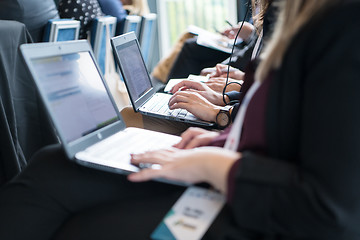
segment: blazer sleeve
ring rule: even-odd
[[[339,10],[338,17],[331,20],[318,31],[319,39],[315,39],[315,45],[308,48],[305,56],[299,57],[298,62],[304,63],[300,67],[305,70],[303,82],[302,100],[299,105],[300,125],[296,155],[291,157],[272,157],[260,155],[250,151],[245,151],[235,175],[234,182],[235,186],[231,201],[231,207],[237,223],[243,227],[268,234],[279,234],[302,237],[318,235],[322,239],[354,239],[350,233],[358,232],[358,224],[360,220],[360,193],[358,184],[360,180],[360,111],[359,107],[360,95],[360,47],[357,41],[360,35],[360,21],[354,17],[345,21],[338,21],[344,16],[355,15],[360,7],[356,7],[343,14]],[[278,135],[284,134],[287,130],[280,128]],[[281,88],[280,93],[287,90]],[[276,140],[279,136],[271,136]]]

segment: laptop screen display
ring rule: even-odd
[[[106,126],[118,120],[117,114],[105,88],[100,75],[89,52],[81,52],[79,53],[73,53],[65,55],[33,59],[31,61],[34,68],[40,84],[39,86],[42,92],[46,95],[47,101],[50,105],[50,109],[55,120],[64,136],[66,142],[70,142]]]
[[[145,65],[142,58],[140,50],[137,44],[136,39],[127,43],[117,46],[116,49],[118,56],[124,79],[125,79],[127,86],[131,96],[136,97],[135,102],[145,93],[152,88],[152,85]]]

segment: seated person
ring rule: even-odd
[[[201,72],[211,77],[207,83],[203,83],[188,81],[186,80],[174,86],[171,92],[175,95],[170,99],[169,106],[171,110],[181,108],[185,109],[193,114],[197,117],[203,120],[219,123],[217,120],[218,113],[223,112],[227,115],[231,115],[227,119],[226,127],[235,117],[237,113],[239,105],[237,100],[239,96],[244,77],[244,73],[242,71],[227,65],[219,64],[215,67],[210,69],[205,69]],[[265,0],[259,2],[261,11],[258,15],[254,15],[255,25],[259,27],[258,32],[261,32],[260,37],[258,38],[252,53],[254,59],[259,53],[261,49],[263,40],[263,36],[268,36],[271,32],[271,26],[273,21],[275,8],[273,2]],[[229,104],[234,106],[224,108],[224,106]],[[225,85],[228,80],[229,85]]]
[[[25,24],[34,42],[39,42],[43,40],[44,30],[46,25],[50,19],[59,18],[57,9],[53,0],[34,0],[30,1],[26,0],[0,0],[0,19],[5,20],[14,20]]]
[[[229,57],[229,53],[224,52],[207,47],[202,46],[197,44],[197,38],[196,36],[187,40],[186,40],[180,52],[174,62],[168,75],[167,79],[178,78],[186,78],[189,74],[193,74],[198,75],[202,69],[209,66],[213,66],[217,63],[224,61]],[[255,28],[253,25],[245,21],[239,36],[239,37],[245,41],[235,46],[234,55],[239,57],[239,61],[243,66],[249,61],[248,56],[244,53],[249,49],[251,49],[256,39]],[[236,34],[239,29],[240,24],[222,32],[222,34],[230,39],[234,39],[234,32],[236,36]]]
[[[219,62],[223,61],[229,57],[229,53],[224,52],[197,44],[197,36],[189,32],[185,32],[176,43],[170,54],[159,62],[154,69],[152,73],[152,76],[165,83],[170,79],[175,78],[185,78],[190,74],[198,75],[203,68],[214,65]],[[247,52],[254,44],[256,38],[254,32],[254,26],[249,23],[246,23],[241,32],[240,37],[248,40],[236,46],[235,55],[240,56],[239,60],[243,65],[249,60],[249,55]],[[221,33],[225,34],[226,30]],[[235,31],[236,27],[233,28]]]
[[[239,24],[223,31],[222,34],[231,39],[235,37],[234,35],[242,24],[244,24],[242,30],[239,35],[244,41],[240,42],[240,44],[235,45],[234,53],[231,62],[228,61],[229,54],[221,51],[206,47],[197,44],[197,37],[189,32],[184,33],[175,45],[170,54],[159,62],[152,72],[152,76],[164,83],[173,78],[185,78],[190,74],[198,75],[203,68],[214,65],[221,62],[235,66],[241,69],[244,69],[251,57],[251,55],[255,42],[257,38],[254,26],[247,22],[240,22]],[[260,10],[253,14],[253,19],[259,23],[254,25],[261,28],[263,20],[262,18],[272,0],[264,0],[266,1],[261,1],[257,8]]]
[[[229,84],[226,89],[226,96],[223,92],[225,79],[223,75],[224,68],[227,72],[227,67],[223,65],[218,65],[217,72],[212,73],[213,78],[206,84],[196,83],[189,81],[185,81],[176,85],[172,90],[173,96],[169,103],[170,109],[175,110],[173,109],[183,108],[195,115],[197,117],[203,120],[217,123],[218,127],[223,128],[230,124],[237,112],[239,105],[236,103],[239,96],[238,92],[242,83],[244,73],[233,68],[229,76],[234,78],[228,80],[233,84]],[[139,113],[135,113],[129,108],[125,108],[122,112],[124,119],[137,119],[135,126],[139,126],[141,127],[147,125],[149,130],[157,129],[157,125],[161,124],[167,126],[165,132],[179,134],[185,129],[190,126],[181,124],[181,125],[171,123],[171,121],[155,120],[156,125],[150,124],[145,124],[145,121],[154,122],[151,117],[142,117]],[[273,15],[274,8],[272,8],[265,14],[272,1],[264,0],[259,2],[259,9],[263,9],[260,13],[253,18],[260,23],[255,22],[260,28],[264,27],[269,34],[270,31],[271,19]],[[226,114],[228,121],[220,123],[216,120],[219,112]],[[226,105],[235,103],[234,107],[223,107]],[[127,121],[127,126],[134,126],[134,122],[132,124]],[[180,89],[186,89],[189,91],[177,91]],[[261,42],[262,38],[258,38],[257,43]],[[258,15],[265,17],[263,19]],[[263,22],[267,24],[263,26]],[[241,82],[236,79],[238,77]],[[256,54],[259,52],[255,50]]]
[[[200,75],[208,75],[212,78],[207,83],[208,86],[214,90],[221,92],[225,86],[225,82],[227,77],[229,82],[233,82],[242,83],[238,80],[243,80],[244,72],[240,69],[244,69],[244,65],[239,62],[239,58],[235,55],[235,58],[228,59],[228,63],[224,64],[218,64],[214,67],[205,68],[201,70]],[[247,52],[249,52],[250,59],[253,60],[259,55],[263,46],[263,42],[267,41],[268,35],[272,32],[273,24],[275,17],[275,13],[276,7],[273,0],[266,0],[258,2],[260,4],[258,8],[259,14],[253,14],[254,24],[256,26],[259,36],[254,46],[254,48]],[[226,91],[235,91],[236,85],[228,85]],[[229,65],[231,66],[229,69]]]
[[[203,136],[205,130],[191,130],[183,135],[183,140],[174,148],[132,156],[132,163],[160,163],[161,168],[144,170],[126,177],[85,168],[67,160],[61,151],[49,148],[39,153],[25,171],[0,191],[0,239],[52,239],[65,230],[69,234],[61,239],[88,239],[95,236],[103,236],[109,239],[148,239],[151,233],[169,210],[184,188],[153,182],[144,182],[158,177],[192,183],[206,182],[226,196],[226,206],[201,239],[238,239],[256,240],[260,239],[305,240],[357,240],[360,233],[358,222],[360,218],[359,169],[360,114],[357,103],[360,86],[358,79],[360,70],[355,64],[359,62],[360,50],[356,36],[360,34],[360,21],[356,14],[360,11],[360,2],[355,0],[343,1],[324,0],[320,1],[292,0],[283,2],[279,22],[262,59],[255,72],[246,71],[246,80],[254,80],[250,88],[242,90],[246,92],[242,106],[243,112],[233,126],[217,136]],[[104,209],[121,209],[113,218],[101,218]],[[203,139],[193,146],[212,145],[183,150],[194,137]],[[76,213],[84,213],[83,221],[69,221]],[[334,84],[337,88],[334,98]]]
[[[263,46],[263,42],[267,40],[267,36],[272,32],[273,24],[275,20],[276,16],[275,11],[276,13],[276,7],[274,3],[273,5],[274,0],[266,0],[264,1],[260,1],[256,11],[259,13],[257,14],[253,13],[253,19],[255,28],[256,27],[258,35],[259,35],[255,46],[252,47],[256,48],[246,52],[250,54],[248,59],[255,59],[260,53]],[[234,53],[235,57],[226,61],[222,65],[227,64],[236,68],[241,71],[246,66],[247,62],[245,62],[245,66],[239,61],[240,60]],[[208,67],[201,70],[200,75],[206,75],[215,73],[218,69],[215,67]],[[217,73],[216,77],[220,77],[221,73]],[[222,66],[223,70],[227,70],[226,69]],[[235,77],[235,79],[241,79],[236,77]],[[255,8],[255,6],[252,7]]]
[[[82,39],[86,39],[88,35],[88,31],[90,30],[92,20],[99,16],[103,16],[104,14],[100,8],[98,0],[71,0],[73,1],[65,0],[60,0],[58,10],[59,10],[59,14],[61,18],[68,18],[80,21],[80,25],[79,38]]]

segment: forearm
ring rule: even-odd
[[[241,153],[227,150],[220,148],[208,147],[204,147],[201,149],[209,150],[210,154],[212,152],[207,158],[203,158],[202,161],[203,161],[201,165],[199,165],[199,172],[201,172],[204,177],[204,180],[210,184],[216,189],[226,195],[228,192],[228,175],[231,168],[233,166],[237,159],[241,158]]]

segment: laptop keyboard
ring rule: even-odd
[[[166,116],[170,116],[176,118],[180,118],[190,120],[197,120],[197,118],[191,113],[184,109],[180,109],[170,110],[168,106],[169,99],[171,98],[171,95],[167,94],[156,94],[147,102],[141,108],[142,111],[146,111],[148,112],[155,113]]]
[[[169,147],[169,143],[174,144],[179,141],[179,137],[173,136],[165,135],[161,133],[155,133],[150,131],[142,130],[140,134],[134,134],[135,130],[130,128],[123,131],[119,132],[112,136],[84,150],[89,154],[96,158],[106,159],[108,161],[129,161],[131,153],[141,153],[150,150],[163,149],[161,148]]]

